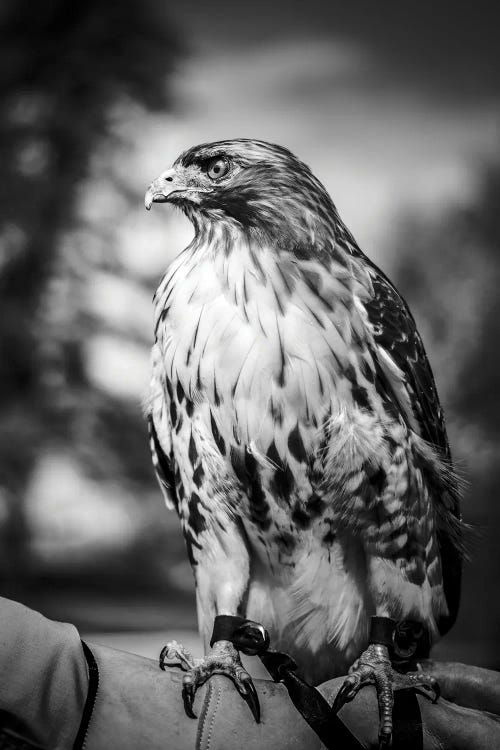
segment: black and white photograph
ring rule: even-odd
[[[284,3],[184,0],[0,0],[0,666],[0,750],[493,750],[500,747],[500,420],[500,14],[494,3],[290,0]]]

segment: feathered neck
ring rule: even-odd
[[[258,252],[260,248],[274,248],[278,251],[284,250],[303,258],[319,257],[332,252],[337,243],[337,233],[343,234],[343,225],[332,202],[328,207],[328,211],[314,209],[307,203],[301,203],[284,199],[277,209],[276,205],[262,207],[257,220],[246,223],[233,217],[220,208],[201,209],[189,205],[183,209],[195,228],[195,233],[192,248],[205,247],[228,256],[234,247],[240,244],[248,245]]]

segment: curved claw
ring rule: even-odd
[[[424,672],[419,672],[415,673],[407,673],[402,676],[398,676],[398,681],[404,680],[406,684],[401,685],[404,687],[413,687],[416,689],[423,689],[432,693],[433,695],[431,699],[434,705],[436,704],[441,696],[441,690],[438,681],[432,676]],[[423,694],[429,697],[425,691]]]
[[[185,647],[175,641],[170,641],[162,648],[159,658],[159,667],[164,671],[169,667],[178,666],[184,671],[189,671],[196,665],[191,654]]]
[[[392,732],[390,733],[382,733],[382,731],[379,735],[379,750],[383,750],[390,747],[392,743]]]
[[[354,697],[355,693],[354,689],[356,681],[349,676],[345,680],[338,692],[335,698],[334,702],[332,706],[332,710],[335,714],[348,702]]]
[[[433,703],[436,704],[441,696],[441,690],[439,684],[434,678],[432,683],[431,681],[431,688],[434,692],[434,696]]]
[[[249,674],[247,677],[242,677],[241,682],[245,688],[245,692],[240,691],[240,693],[248,705],[251,711],[256,723],[260,723],[260,704],[257,692],[253,683],[252,679]]]
[[[167,665],[166,663],[168,650],[168,646],[164,646],[161,651],[160,653],[159,660],[159,666],[162,671],[166,671]]]
[[[189,718],[196,719],[196,715],[193,710],[193,706],[196,690],[193,682],[189,679],[184,678],[183,683],[182,691],[182,695],[184,706],[185,712]]]

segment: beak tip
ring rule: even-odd
[[[149,188],[145,195],[144,202],[144,203],[146,210],[150,211],[153,201],[153,196],[150,189]]]
[[[173,176],[176,176],[175,170],[171,169],[166,171],[150,184],[145,194],[144,203],[146,210],[150,210],[154,202],[164,203],[168,201],[170,194],[178,189],[174,183],[173,185]],[[168,185],[167,182],[172,184]]]

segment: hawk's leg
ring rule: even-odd
[[[394,699],[394,690],[404,688],[421,688],[431,691],[435,703],[440,693],[437,681],[429,675],[423,672],[409,672],[403,673],[396,671],[391,662],[388,644],[372,642],[359,658],[351,667],[348,675],[336,696],[332,709],[336,712],[347,702],[352,700],[360,689],[367,685],[375,685],[379,709],[379,742],[381,747],[386,747],[390,745],[392,736],[392,714]],[[389,618],[372,618],[379,621]]]
[[[256,721],[260,722],[260,707],[258,697],[251,677],[241,664],[239,653],[229,641],[220,640],[214,643],[213,647],[207,655],[200,659],[193,658],[189,651],[175,641],[168,643],[161,652],[160,659],[160,667],[164,669],[178,663],[186,673],[183,679],[183,687],[182,692],[185,710],[187,715],[192,718],[196,718],[193,708],[194,701],[197,689],[207,681],[214,674],[224,675],[232,680],[240,694],[248,704]]]
[[[231,519],[224,519],[223,525],[208,528],[198,538],[197,544],[192,550],[195,577],[199,628],[204,641],[205,657],[198,659],[194,658],[179,644],[172,642],[164,648],[160,657],[160,665],[163,669],[169,663],[177,662],[185,671],[182,691],[185,709],[188,716],[194,719],[193,705],[197,689],[216,673],[231,679],[239,693],[248,704],[256,721],[260,721],[260,708],[257,693],[251,678],[242,665],[238,651],[229,639],[230,633],[215,631],[214,626],[219,617],[238,620],[238,614],[244,615],[249,576],[249,560],[247,548],[239,527]]]

